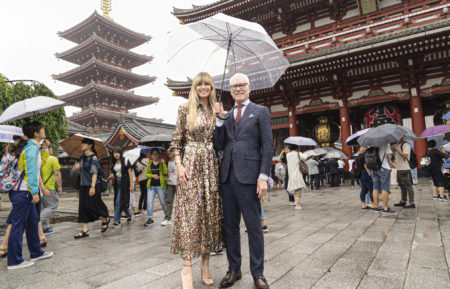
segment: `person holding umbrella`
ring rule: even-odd
[[[443,161],[446,157],[444,150],[440,151],[436,148],[437,144],[435,140],[429,140],[427,143],[428,150],[425,155],[430,159],[427,163],[430,173],[432,177],[433,185],[433,200],[448,201],[444,193],[445,192],[444,185],[444,179],[442,173],[442,167]]]
[[[100,178],[102,175],[103,170],[97,158],[97,154],[94,140],[85,137],[81,142],[80,149],[83,154],[80,158],[80,162],[75,165],[75,169],[80,170],[79,211],[78,222],[82,224],[82,231],[73,237],[77,239],[89,237],[89,230],[88,223],[96,221],[100,218],[102,222],[101,233],[105,232],[108,228],[110,219],[108,209],[107,207],[101,198],[101,191]]]
[[[213,283],[209,268],[209,258],[211,253],[223,250],[223,226],[222,199],[219,189],[219,165],[218,158],[213,145],[213,137],[215,129],[216,117],[213,111],[216,101],[216,93],[212,76],[202,71],[194,78],[187,104],[179,106],[177,122],[169,152],[173,150],[179,182],[176,194],[177,205],[175,209],[175,215],[171,250],[171,254],[179,254],[183,259],[183,268],[181,272],[182,288],[193,288],[192,259],[201,257],[201,277],[203,284],[211,287]]]
[[[264,268],[264,238],[260,223],[261,207],[260,199],[266,194],[268,187],[268,177],[270,173],[272,162],[273,146],[272,125],[269,110],[265,107],[252,103],[249,98],[251,88],[249,78],[245,74],[237,73],[230,78],[231,94],[235,102],[229,118],[223,121],[217,121],[217,135],[216,148],[224,150],[220,175],[224,208],[224,222],[227,257],[229,265],[227,274],[222,280],[220,286],[224,288],[231,286],[242,277],[240,269],[241,265],[241,251],[239,226],[242,213],[248,233],[250,256],[250,268],[255,287],[259,289],[270,288],[263,274]],[[224,119],[225,114],[222,104],[217,104],[214,112]],[[289,154],[287,158],[289,164]]]

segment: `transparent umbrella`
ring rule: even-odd
[[[8,125],[0,125],[0,143],[13,143],[13,136],[17,135],[18,136],[23,136],[23,132],[21,128],[19,127],[12,126]]]
[[[218,13],[218,14],[202,20],[184,25],[178,29],[169,33],[169,49],[168,62],[175,66],[192,78],[200,71],[207,72],[213,76],[217,88],[221,89],[219,93],[224,90],[230,90],[229,79],[236,73],[243,73],[249,76],[251,88],[255,90],[273,87],[289,65],[288,61],[262,26],[257,23],[244,20]],[[220,101],[220,94],[217,99]]]

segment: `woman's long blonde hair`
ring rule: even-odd
[[[198,108],[200,104],[199,97],[196,90],[197,86],[203,84],[207,84],[211,86],[211,92],[209,97],[208,106],[208,110],[215,122],[215,115],[213,112],[213,110],[217,101],[216,96],[216,92],[213,79],[208,73],[204,72],[199,72],[194,79],[192,86],[190,90],[189,97],[187,104],[188,113],[187,118],[187,122],[188,128],[191,132],[195,127],[198,114]]]

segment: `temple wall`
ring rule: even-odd
[[[322,18],[314,22],[316,28],[317,27],[329,24],[336,22],[329,17],[324,17],[326,18]]]
[[[432,87],[436,85],[441,85],[442,82],[444,78],[442,77],[437,77],[439,78],[428,79],[425,84],[421,86],[421,89],[426,89]]]
[[[403,3],[402,2],[402,0],[384,0],[380,1],[380,7],[381,9],[394,5]]]
[[[342,20],[357,16],[359,16],[359,12],[358,9],[352,9],[351,11],[350,9],[342,19],[344,19]]]
[[[272,107],[270,109],[271,113],[279,112],[283,112],[287,111],[287,108],[285,107],[281,104],[277,105],[270,106]]]

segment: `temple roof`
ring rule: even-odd
[[[56,75],[52,75],[54,79],[80,86],[85,86],[92,81],[110,83],[115,86],[122,87],[125,89],[129,89],[141,86],[151,82],[155,81],[156,77],[152,77],[143,75],[139,75],[132,72],[100,61],[92,57],[89,61],[80,66],[61,74]]]
[[[168,88],[181,89],[190,89],[192,85],[192,79],[187,78],[187,81],[181,81],[173,80],[169,78],[167,78],[167,83],[165,84]]]
[[[150,40],[152,37],[139,33],[135,32],[107,18],[102,16],[96,11],[88,17],[88,18],[73,27],[58,33],[59,36],[79,44],[83,42],[95,32],[102,38],[107,39],[118,44],[119,45],[128,49],[131,49],[140,45]]]
[[[173,11],[172,13],[176,16],[185,16],[210,9],[211,8],[216,8],[220,6],[224,5],[228,3],[231,3],[235,0],[219,0],[212,3],[203,5],[192,5],[192,8],[188,9],[182,9],[174,7],[173,6]]]
[[[165,134],[173,134],[176,125],[167,124],[160,122],[156,122],[150,119],[139,118],[123,115],[120,120],[115,130],[111,135],[107,141],[109,143],[113,140],[114,136],[122,129],[132,138],[138,142],[139,142],[141,138],[148,135]]]
[[[125,91],[109,87],[92,82],[84,87],[64,95],[60,96],[59,99],[62,100],[71,105],[77,106],[81,106],[77,104],[82,100],[87,100],[85,101],[94,100],[94,103],[97,96],[99,100],[104,99],[116,99],[126,101],[128,109],[136,108],[152,104],[158,102],[158,98],[152,97],[147,97],[136,95],[131,91]]]
[[[120,66],[130,69],[141,65],[151,61],[154,57],[139,54],[128,50],[108,41],[98,37],[96,33],[93,33],[88,39],[76,46],[62,53],[56,53],[56,57],[72,63],[80,65],[88,61],[93,57],[97,59],[109,62],[115,61]],[[121,57],[122,61],[119,61]]]
[[[88,118],[94,116],[106,118],[111,119],[115,119],[119,120],[121,117],[126,118],[131,118],[144,121],[148,121],[162,123],[162,119],[148,118],[144,118],[125,113],[111,111],[109,110],[98,109],[90,107],[90,108],[84,110],[80,112],[69,117],[69,120],[73,121],[90,119]]]
[[[68,120],[68,125],[67,129],[68,133],[86,133],[88,130],[88,128],[82,125],[77,123],[70,120]]]

